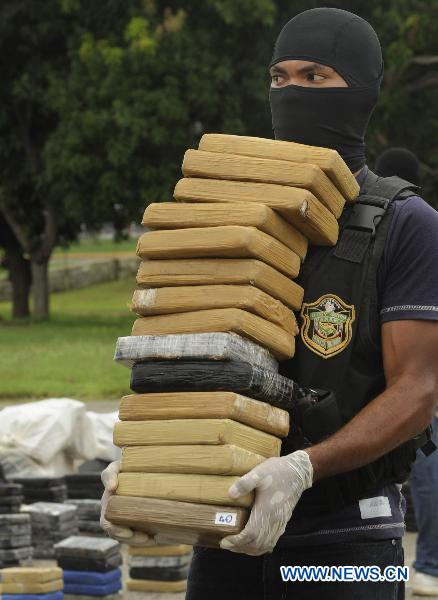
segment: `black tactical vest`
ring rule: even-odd
[[[357,201],[346,206],[340,221],[340,236],[336,247],[310,247],[297,282],[305,289],[303,305],[300,317],[300,338],[297,337],[296,354],[292,360],[281,363],[281,373],[303,386],[328,390],[335,394],[341,422],[345,423],[385,389],[378,300],[376,282],[377,269],[382,256],[393,213],[392,200],[412,196],[416,186],[395,177],[381,179],[369,171]],[[323,510],[351,503],[390,482],[401,482],[406,479],[418,445],[409,442],[370,465],[345,474],[316,482],[313,487],[305,492],[295,511],[297,515],[308,506]],[[293,435],[283,442],[282,455],[297,450],[298,445]],[[422,438],[420,446],[427,440]]]

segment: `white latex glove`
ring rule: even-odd
[[[148,546],[157,544],[154,538],[143,532],[133,530],[129,528],[115,525],[108,521],[105,517],[105,512],[109,499],[116,491],[118,484],[118,475],[120,471],[120,461],[116,461],[109,464],[107,468],[102,472],[101,477],[105,490],[101,502],[101,513],[100,524],[103,530],[111,537],[122,543],[126,543],[132,546]]]
[[[288,455],[281,457],[270,458],[258,465],[233,484],[229,490],[229,495],[233,498],[241,497],[255,489],[255,499],[248,522],[243,530],[239,534],[223,538],[220,547],[231,551],[255,556],[272,552],[279,538],[283,533],[296,505],[304,491],[312,486],[313,480],[313,468],[308,454],[301,449]]]

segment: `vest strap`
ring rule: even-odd
[[[348,226],[345,229],[334,253],[334,257],[354,263],[361,264],[368,250],[371,237],[374,235],[374,227],[371,229],[362,229]]]
[[[377,177],[372,171],[368,171],[361,193],[358,199],[352,206],[351,212],[343,228],[341,236],[334,253],[334,257],[354,263],[361,264],[376,234],[376,229],[386,212],[390,203],[397,197],[408,190],[407,194],[412,196],[412,190],[418,187],[397,177],[383,178]]]

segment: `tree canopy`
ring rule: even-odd
[[[385,79],[380,102],[371,122],[367,140],[371,167],[378,153],[390,146],[405,146],[418,154],[424,169],[425,199],[437,206],[438,149],[435,144],[438,122],[435,107],[438,100],[438,3],[434,0],[330,0],[241,0],[168,1],[144,0],[102,0],[99,4],[82,0],[4,0],[0,7],[0,51],[9,58],[0,65],[2,84],[0,91],[0,213],[0,244],[5,245],[12,232],[24,253],[35,265],[46,262],[55,243],[73,241],[83,225],[96,230],[105,222],[112,222],[119,233],[132,220],[138,221],[148,202],[170,199],[185,149],[196,144],[201,132],[221,132],[272,137],[268,99],[268,66],[275,38],[286,21],[299,11],[316,6],[333,6],[353,11],[370,21],[381,39],[385,60]]]

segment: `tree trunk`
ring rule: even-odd
[[[19,243],[9,245],[5,250],[6,259],[9,276],[12,286],[12,317],[18,319],[30,317],[29,297],[31,285],[31,272],[30,261],[24,258]]]
[[[33,309],[33,313],[35,317],[46,319],[49,318],[49,294],[48,265],[50,257],[56,242],[58,232],[57,223],[52,205],[46,205],[42,211],[42,215],[45,221],[43,232],[34,232],[30,235],[28,230],[15,217],[2,196],[0,188],[0,207],[3,216],[21,246],[30,256],[32,280]]]
[[[41,262],[37,262],[33,260],[31,261],[32,283],[33,309],[33,313],[35,317],[47,319],[49,316],[49,290],[48,267],[48,260]]]

